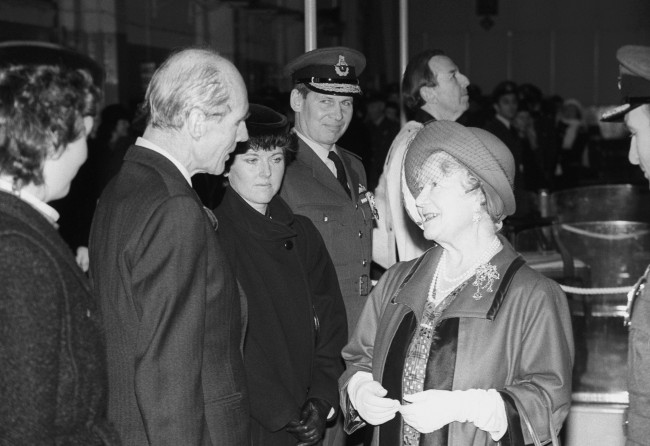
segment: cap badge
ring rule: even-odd
[[[340,76],[347,76],[349,73],[349,67],[345,60],[344,56],[343,55],[339,55],[339,59],[337,64],[335,65],[334,66],[336,74]]]

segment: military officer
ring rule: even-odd
[[[365,67],[365,58],[361,52],[345,47],[328,47],[307,52],[288,63],[284,71],[291,76],[294,85],[290,97],[290,104],[295,113],[295,131],[299,138],[299,144],[296,160],[287,167],[280,194],[296,213],[309,217],[319,230],[335,265],[347,313],[349,332],[353,329],[367,298],[370,286],[369,276],[371,257],[372,204],[371,195],[367,190],[366,174],[359,157],[336,144],[348,127],[353,113],[353,98],[361,94],[358,77]]]
[[[354,97],[361,94],[358,77],[365,67],[366,61],[362,53],[347,47],[329,47],[310,51],[289,62],[285,68],[285,74],[291,77],[294,86],[290,96],[290,104],[295,114],[295,132],[298,136],[298,150],[295,161],[287,166],[280,194],[295,213],[305,215],[311,219],[321,234],[335,266],[347,314],[348,333],[352,332],[367,299],[370,286],[369,276],[372,251],[372,237],[374,201],[367,187],[366,175],[360,158],[336,144],[352,120]],[[324,442],[326,446],[342,445],[346,443],[340,417],[337,424],[327,429]],[[354,439],[348,439],[348,444],[355,444]]]
[[[650,289],[647,285],[650,274],[650,265],[628,296],[628,313],[627,320],[630,324],[627,379],[629,402],[626,446],[650,446]],[[602,121],[615,121],[623,119],[631,134],[629,157],[631,163],[640,166],[646,178],[650,181],[650,46],[626,45],[617,50],[617,59],[619,63],[619,87],[623,101],[622,105],[603,114]]]

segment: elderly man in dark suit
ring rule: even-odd
[[[236,68],[229,62],[210,50],[189,48],[173,54],[155,72],[147,90],[145,100],[149,115],[144,135],[126,153],[122,167],[100,197],[91,232],[90,247],[90,271],[100,302],[106,328],[109,378],[109,419],[114,422],[125,445],[245,445],[249,443],[247,392],[241,352],[244,318],[237,285],[229,269],[215,233],[217,225],[215,216],[203,207],[191,184],[191,176],[197,172],[223,173],[225,162],[237,143],[248,139],[245,123],[248,107],[246,87]]]
[[[299,144],[296,160],[287,167],[280,195],[290,206],[295,213],[309,217],[321,234],[335,266],[347,314],[348,333],[352,332],[366,301],[370,286],[369,278],[372,248],[373,206],[371,194],[367,190],[366,174],[360,158],[336,144],[348,127],[352,118],[354,97],[361,94],[357,76],[365,69],[365,57],[358,51],[344,47],[331,47],[311,51],[300,56],[289,63],[284,70],[293,79],[294,87],[290,96],[290,104],[295,113],[295,131],[299,138]],[[344,444],[342,428],[337,433],[327,429],[325,445]]]

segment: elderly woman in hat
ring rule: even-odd
[[[397,263],[381,277],[343,354],[348,368],[339,381],[348,432],[366,423],[376,426],[373,445],[458,445],[533,444],[533,436],[545,441],[557,433],[569,411],[571,399],[571,376],[574,351],[569,311],[565,296],[556,283],[531,269],[499,233],[504,218],[516,210],[512,186],[515,169],[512,154],[500,140],[488,132],[447,121],[429,122],[413,139],[405,156],[402,175],[405,205],[409,214],[436,245],[414,261]]]
[[[52,66],[23,66],[0,67],[0,362],[1,366],[0,379],[0,443],[33,445],[58,444],[87,446],[119,443],[116,432],[105,418],[107,395],[105,349],[99,314],[89,283],[57,230],[58,213],[47,203],[66,195],[79,168],[87,158],[86,137],[92,127],[98,93],[86,70],[73,70]]]
[[[227,165],[225,174],[229,183],[221,203],[216,210],[221,241],[238,281],[245,292],[248,308],[248,328],[244,351],[244,359],[250,393],[251,411],[251,437],[253,445],[268,446],[312,445],[321,441],[327,421],[335,415],[339,404],[337,379],[344,370],[340,352],[348,338],[345,310],[333,263],[318,231],[308,218],[293,213],[283,199],[276,195],[281,185],[287,159],[295,151],[296,135],[288,132],[287,118],[265,106],[250,104],[247,126],[250,140],[238,145]]]

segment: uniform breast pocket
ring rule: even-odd
[[[308,217],[314,224],[323,238],[326,246],[335,265],[345,263],[344,254],[349,248],[349,237],[347,233],[353,229],[346,221],[345,207],[331,204],[311,204],[309,205],[303,205],[296,209],[296,213]]]

